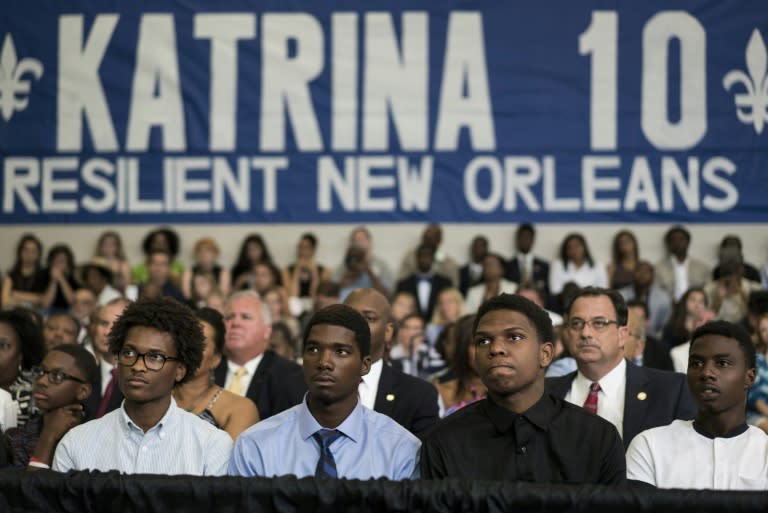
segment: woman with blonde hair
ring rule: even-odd
[[[451,287],[442,290],[438,295],[436,306],[432,318],[426,328],[426,335],[430,345],[433,345],[446,325],[456,322],[465,312],[464,299],[459,290],[455,288]]]
[[[209,273],[213,275],[218,289],[225,296],[229,293],[231,284],[231,275],[230,271],[218,264],[217,260],[220,254],[220,250],[216,241],[210,237],[204,237],[197,240],[193,249],[194,263],[191,269],[185,269],[182,278],[182,291],[187,300],[193,300],[193,279],[196,275]]]

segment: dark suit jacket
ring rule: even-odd
[[[379,382],[374,406],[374,410],[390,417],[418,437],[422,438],[427,431],[439,421],[437,390],[433,385],[421,379],[406,374],[385,363],[382,372]]]
[[[97,414],[102,397],[101,390],[102,383],[100,366],[98,367],[95,378],[91,383],[92,387],[92,394],[83,402],[86,419],[89,420],[95,419]],[[108,402],[105,412],[106,414],[120,407],[124,397],[120,387],[116,385]]]
[[[259,411],[259,415],[262,420],[298,404],[302,401],[306,390],[302,368],[298,365],[281,357],[272,351],[266,350],[258,366],[246,392],[246,396],[256,404]],[[227,369],[227,359],[222,358],[222,362],[215,371],[214,375],[216,384],[223,387],[226,381]]]
[[[647,429],[666,425],[677,419],[688,420],[693,419],[696,413],[696,407],[687,388],[686,375],[637,366],[627,361],[627,371],[623,427],[623,441],[625,450],[636,435]],[[546,379],[546,389],[556,397],[565,398],[577,373],[573,372],[564,376]]]
[[[655,337],[646,336],[645,347],[643,354],[643,366],[661,370],[674,371],[674,366],[668,349],[665,344]]]
[[[416,299],[416,305],[420,316],[424,319],[426,323],[430,322],[437,300],[438,295],[443,289],[451,287],[452,283],[450,279],[442,275],[435,273],[432,278],[432,286],[427,310],[422,312],[418,299],[418,277],[414,274],[398,282],[396,292],[410,292]]]
[[[546,302],[549,296],[549,271],[550,267],[548,262],[539,258],[534,257],[533,262],[533,269],[531,274],[535,287],[546,295],[542,299]],[[518,258],[516,256],[507,262],[505,278],[516,283],[521,284],[521,278]]]

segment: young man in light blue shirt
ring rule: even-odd
[[[357,311],[345,305],[336,304],[319,311],[313,316],[305,330],[303,356],[303,373],[309,390],[302,403],[251,427],[237,439],[229,470],[230,475],[268,477],[286,475],[301,477],[368,479],[381,477],[396,480],[418,477],[418,457],[420,443],[417,438],[390,418],[364,407],[359,401],[358,386],[362,378],[370,369],[370,330],[366,321]]]

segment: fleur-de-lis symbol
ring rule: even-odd
[[[34,79],[39,80],[43,73],[43,66],[38,59],[26,58],[18,61],[16,50],[11,34],[6,34],[0,56],[0,112],[5,121],[9,121],[15,111],[21,111],[27,108],[30,88],[30,81],[22,79],[26,73],[30,73]]]
[[[754,28],[746,49],[746,62],[749,76],[740,70],[732,70],[726,74],[723,80],[723,86],[728,91],[735,83],[742,83],[746,89],[746,93],[736,93],[735,98],[736,111],[738,119],[743,123],[747,124],[752,123],[757,134],[761,133],[768,120],[768,75],[766,71],[768,67],[768,52],[760,32]]]

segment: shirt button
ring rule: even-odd
[[[526,454],[526,446],[521,446],[519,450],[521,454]]]

